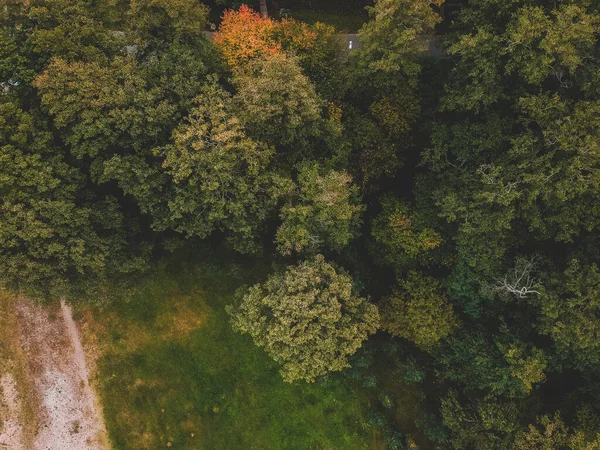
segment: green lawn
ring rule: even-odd
[[[350,385],[347,378],[339,374],[314,384],[299,383],[287,384],[282,381],[276,365],[246,337],[232,332],[224,307],[230,303],[236,288],[246,282],[254,282],[264,271],[259,264],[248,262],[249,269],[233,264],[226,268],[181,263],[156,270],[152,277],[126,298],[116,299],[111,306],[85,313],[82,317],[102,352],[98,365],[98,382],[107,426],[115,449],[148,449],[165,448],[169,442],[172,449],[355,449],[380,447],[378,433],[367,425],[367,399]]]

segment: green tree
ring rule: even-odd
[[[600,444],[600,434],[592,432],[590,437],[581,429],[570,429],[563,421],[559,410],[552,416],[545,415],[537,418],[536,425],[530,424],[527,430],[523,430],[518,434],[514,444],[515,450],[558,450],[562,449],[577,450],[593,450],[599,448]]]
[[[382,323],[382,329],[395,336],[407,339],[422,349],[428,351],[440,341],[450,335],[458,326],[459,322],[439,283],[435,279],[423,275],[417,272],[411,271],[405,280],[400,281],[400,289],[391,296],[385,299],[381,307]]]
[[[350,67],[345,98],[348,106],[344,122],[354,152],[352,164],[360,183],[368,190],[375,190],[380,179],[392,176],[403,163],[404,155],[412,144],[410,134],[420,112],[420,103],[417,91],[421,69],[421,59],[429,44],[429,38],[439,18],[427,0],[377,0],[370,9],[371,19],[359,31],[360,47],[350,55]]]
[[[313,253],[325,248],[331,249],[339,252],[357,235],[362,207],[359,203],[357,189],[352,184],[351,177],[345,172],[324,169],[316,162],[301,165],[298,176],[298,188],[291,201],[283,206],[280,215],[283,221],[277,232],[277,242],[279,252],[285,255],[289,255],[293,252],[304,252]]]
[[[440,19],[436,14],[431,6],[431,2],[423,0],[377,0],[370,10],[372,20],[368,21],[361,29],[359,33],[361,44],[356,55],[360,76],[376,76],[370,83],[386,85],[393,83],[397,86],[407,83],[413,88],[417,87],[418,77],[421,70],[421,66],[418,60],[421,53],[427,50],[429,46],[429,40],[423,37],[430,35]]]
[[[27,38],[27,33],[23,30],[26,20],[24,12],[25,4],[16,0],[9,2],[4,2],[2,11],[0,11],[0,40],[3,44],[0,48],[0,83],[7,83],[11,80],[15,82],[23,85],[22,89],[34,78],[35,74],[31,58],[24,49]]]
[[[547,288],[543,290],[541,295],[529,300],[534,304],[539,306],[540,320],[539,327],[541,332],[552,337],[559,355],[575,367],[583,371],[596,370],[600,367],[600,343],[597,338],[600,331],[600,271],[596,264],[586,265],[577,260],[572,260],[563,275],[551,279]]]
[[[130,0],[127,23],[137,39],[137,43],[143,46],[145,50],[153,50],[157,47],[162,47],[176,41],[182,41],[201,36],[208,22],[208,7],[197,0]]]
[[[117,58],[109,64],[77,62],[70,63],[62,59],[54,59],[43,73],[39,75],[33,85],[39,90],[42,104],[53,117],[55,126],[59,129],[64,140],[70,147],[72,154],[78,158],[86,156],[106,160],[115,153],[125,153],[127,149],[140,149],[145,152],[152,143],[166,139],[165,126],[171,123],[176,108],[163,97],[160,89],[149,87],[139,67],[132,58]]]
[[[33,51],[31,55],[41,67],[52,57],[59,57],[69,62],[77,61],[96,62],[106,61],[108,57],[119,52],[123,42],[111,29],[114,6],[113,2],[102,0],[92,2],[81,0],[33,0],[29,2],[23,2],[24,8],[21,12],[25,16],[22,30],[26,33],[28,46],[24,47],[25,51]]]
[[[563,421],[558,411],[552,418],[546,415],[538,418],[536,425],[529,425],[528,431],[522,430],[517,436],[514,446],[515,450],[529,450],[533,449],[544,450],[555,450],[564,448],[568,448],[569,434],[568,428]]]
[[[101,0],[94,2],[79,0],[33,0],[29,1],[15,0],[7,0],[2,3],[0,14],[0,39],[3,44],[0,50],[0,83],[12,84],[11,92],[19,92],[20,101],[35,102],[35,93],[30,84],[54,56],[69,62],[80,61],[102,63],[119,53],[125,42],[113,31],[112,17],[115,7],[113,2]]]
[[[436,182],[426,184],[435,187],[429,191],[430,201],[438,204],[441,214],[458,229],[454,236],[460,259],[468,263],[483,278],[489,278],[499,271],[504,257],[527,242],[542,241],[568,242],[581,231],[590,230],[600,222],[597,194],[598,178],[594,161],[598,132],[594,118],[598,107],[597,51],[599,15],[583,2],[556,6],[546,2],[509,2],[476,0],[470,3],[461,13],[447,51],[454,61],[439,106],[438,119],[431,126],[431,146],[423,153],[423,159],[432,169]]]
[[[389,264],[397,270],[412,267],[417,263],[426,264],[434,259],[432,252],[442,244],[442,238],[440,234],[427,226],[421,215],[412,209],[405,203],[391,196],[385,196],[381,201],[382,212],[373,220],[371,234],[374,239],[373,253],[377,260],[384,264]]]
[[[515,338],[514,333],[505,328],[500,333],[490,337],[485,334],[486,330],[464,329],[436,348],[434,354],[445,378],[460,384],[464,391],[474,398],[484,398],[488,400],[495,398],[504,398],[521,399],[526,397],[541,383],[545,380],[545,373],[548,369],[549,359],[541,349]]]
[[[453,448],[459,450],[474,449],[489,450],[511,448],[514,437],[520,426],[518,422],[519,416],[519,409],[517,403],[502,401],[473,401],[461,399],[456,391],[451,391],[442,401],[441,410],[444,424],[450,431],[450,441]]]
[[[234,329],[250,335],[258,346],[263,347],[271,357],[282,365],[281,375],[288,383],[301,378],[311,383],[317,377],[332,371],[339,371],[349,366],[347,357],[355,353],[365,339],[376,331],[379,320],[377,308],[353,292],[352,280],[349,275],[339,272],[320,255],[313,259],[287,268],[286,272],[271,275],[264,284],[258,284],[250,288],[239,305],[228,308]]]
[[[290,190],[290,181],[274,172],[270,166],[274,150],[268,145],[247,137],[240,121],[234,113],[231,95],[216,85],[211,85],[195,100],[195,106],[186,120],[173,134],[173,144],[156,150],[156,154],[163,157],[163,169],[170,178],[168,200],[168,217],[164,218],[173,229],[188,236],[206,237],[216,229],[227,232],[236,249],[247,252],[256,250],[258,231],[278,204],[278,200]]]
[[[163,51],[155,52],[143,59],[143,65],[137,69],[142,72],[147,80],[150,90],[159,89],[164,97],[171,104],[175,106],[177,113],[173,114],[171,122],[175,123],[187,114],[193,106],[193,100],[202,93],[204,87],[207,83],[208,77],[223,72],[220,56],[215,46],[203,37],[195,37],[182,41],[176,41],[169,44],[168,48]]]
[[[52,136],[44,125],[12,104],[0,102],[0,224],[0,270],[3,280],[10,288],[38,297],[68,296],[87,285],[91,287],[106,277],[135,272],[145,268],[149,247],[136,237],[137,223],[124,215],[116,199],[111,196],[97,196],[86,190],[86,179],[77,169],[66,162],[66,158],[53,144]]]
[[[296,56],[300,65],[304,72],[314,84],[319,93],[330,99],[339,97],[339,88],[342,80],[339,73],[343,70],[345,45],[344,39],[334,27],[320,22],[310,25],[290,19],[282,19],[274,30],[274,41],[281,43],[282,50],[290,56]]]
[[[237,89],[235,99],[238,105],[240,118],[243,120],[250,135],[276,146],[287,146],[297,153],[301,149],[305,149],[311,139],[322,136],[324,129],[324,122],[322,118],[324,103],[317,95],[311,82],[303,73],[296,59],[282,54],[276,54],[271,56],[250,61],[248,70],[235,76],[234,83]]]

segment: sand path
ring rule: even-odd
[[[0,449],[16,449],[23,448],[24,442],[23,428],[21,422],[21,404],[15,380],[11,375],[7,374],[0,377],[0,400],[7,413],[2,422],[0,429]]]
[[[25,300],[17,300],[14,310],[18,326],[18,340],[23,350],[26,375],[34,392],[24,392],[9,374],[0,378],[5,407],[9,413],[9,419],[0,424],[0,450],[105,450],[109,448],[101,412],[97,399],[89,383],[86,362],[77,327],[73,320],[70,307],[62,302],[60,308],[49,309]],[[35,419],[23,420],[21,404],[25,401],[35,409]]]

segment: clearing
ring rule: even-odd
[[[96,450],[119,449],[151,450],[162,448],[194,450],[245,449],[384,449],[385,445],[381,428],[372,423],[372,407],[380,402],[375,392],[368,393],[349,373],[336,373],[309,384],[304,382],[286,383],[282,381],[277,365],[247,337],[233,333],[224,307],[234,301],[236,289],[245,284],[255,282],[276,268],[268,261],[219,254],[215,257],[209,249],[197,251],[205,262],[200,264],[197,257],[176,257],[155,266],[150,277],[146,276],[115,292],[111,304],[77,307],[73,315],[65,304],[45,307],[0,293],[0,450]],[[403,392],[398,394],[402,415],[396,419],[429,449],[412,424],[417,405],[415,399]],[[101,401],[101,408],[94,394],[95,389]]]
[[[241,285],[261,279],[271,269],[267,263],[254,260],[235,262],[234,256],[220,255],[209,262],[206,253],[199,251],[206,262],[202,265],[176,257],[172,263],[152,269],[153,277],[146,277],[106,307],[85,308],[77,312],[86,345],[98,349],[98,376],[107,429],[114,448],[139,450],[163,448],[196,450],[243,449],[383,449],[380,432],[369,425],[369,399],[344,374],[336,374],[312,384],[301,382],[290,384],[282,382],[277,365],[247,337],[233,332],[224,308],[233,301],[235,290]]]

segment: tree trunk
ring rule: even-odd
[[[267,17],[268,15],[267,3],[266,0],[259,0],[259,3],[260,13],[263,17]]]

